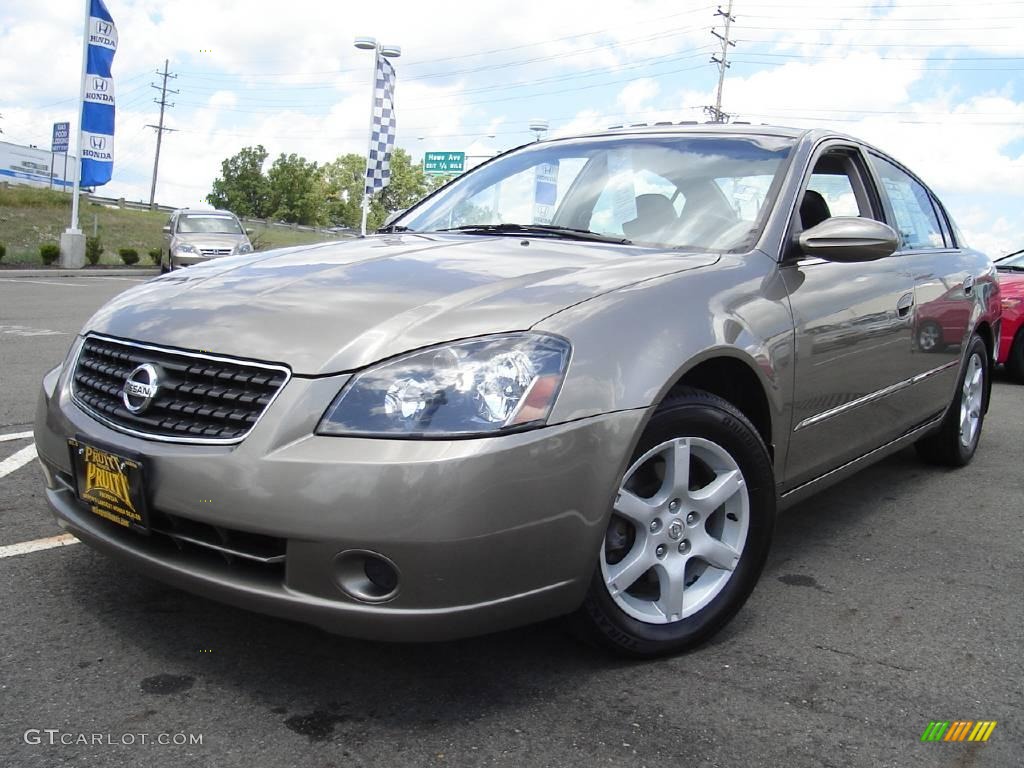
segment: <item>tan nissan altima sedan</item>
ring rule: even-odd
[[[361,637],[418,641],[483,633],[565,614],[594,642],[641,657],[678,651],[706,640],[738,612],[757,581],[770,546],[776,511],[911,443],[926,461],[967,466],[978,446],[988,401],[1001,304],[992,263],[967,245],[938,198],[902,164],[856,139],[826,132],[743,126],[656,126],[539,142],[509,152],[455,179],[370,238],[219,259],[152,280],[117,297],[97,312],[43,383],[35,429],[48,500],[61,525],[81,540],[164,581],[229,603]],[[957,324],[944,344],[922,349],[916,333],[937,301]]]

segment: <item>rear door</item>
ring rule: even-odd
[[[911,371],[913,376],[912,397],[906,399],[906,407],[914,422],[921,423],[940,413],[949,404],[976,301],[972,271],[973,260],[960,251],[940,206],[925,186],[905,169],[881,155],[870,153],[870,161],[879,181],[888,222],[901,236],[900,250],[893,257],[903,262],[914,278],[913,344],[910,351]]]

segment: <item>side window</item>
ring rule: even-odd
[[[876,213],[874,186],[865,170],[861,154],[853,148],[842,147],[824,152],[815,162],[799,207],[800,224],[805,231],[834,216],[847,217],[880,218]]]
[[[822,173],[816,171],[811,175],[807,189],[816,192],[822,196],[828,206],[831,216],[856,217],[870,217],[870,212],[863,211],[855,193],[850,177],[847,173]]]
[[[957,246],[957,242],[952,232],[948,215],[943,207],[936,197],[932,194],[931,199],[932,205],[938,218],[942,231],[946,246],[952,248]]]
[[[928,192],[923,186],[895,165],[879,157],[872,155],[872,161],[891,205],[895,219],[893,223],[901,238],[901,249],[924,249],[943,248],[945,244],[940,226]]]

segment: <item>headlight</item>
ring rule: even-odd
[[[189,253],[193,254],[198,253],[197,249],[193,245],[186,243],[180,243],[175,246],[175,252],[180,253]]]
[[[236,254],[244,254],[251,253],[253,249],[251,243],[243,243],[236,247]]]
[[[518,333],[490,336],[429,348],[383,363],[354,376],[334,400],[317,427],[317,434],[434,437],[494,434],[509,429],[545,424],[562,382],[570,355],[570,344],[562,338],[536,333]]]

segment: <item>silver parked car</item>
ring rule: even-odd
[[[163,229],[165,243],[161,256],[160,266],[162,274],[183,266],[190,266],[220,257],[251,253],[254,249],[246,231],[233,213],[221,210],[198,210],[182,209],[174,212]]]
[[[395,640],[450,639],[568,614],[579,631],[616,651],[643,656],[678,651],[707,639],[738,611],[755,585],[769,551],[776,511],[909,444],[930,462],[966,466],[979,444],[1000,317],[999,291],[990,259],[969,248],[936,196],[903,165],[857,139],[825,132],[742,126],[658,126],[530,144],[470,171],[409,210],[375,237],[217,261],[151,281],[114,298],[87,323],[63,363],[44,378],[35,429],[48,500],[62,526],[88,543],[170,583],[236,605],[308,622],[348,635]],[[921,350],[915,330],[933,302],[961,302],[955,342]]]

